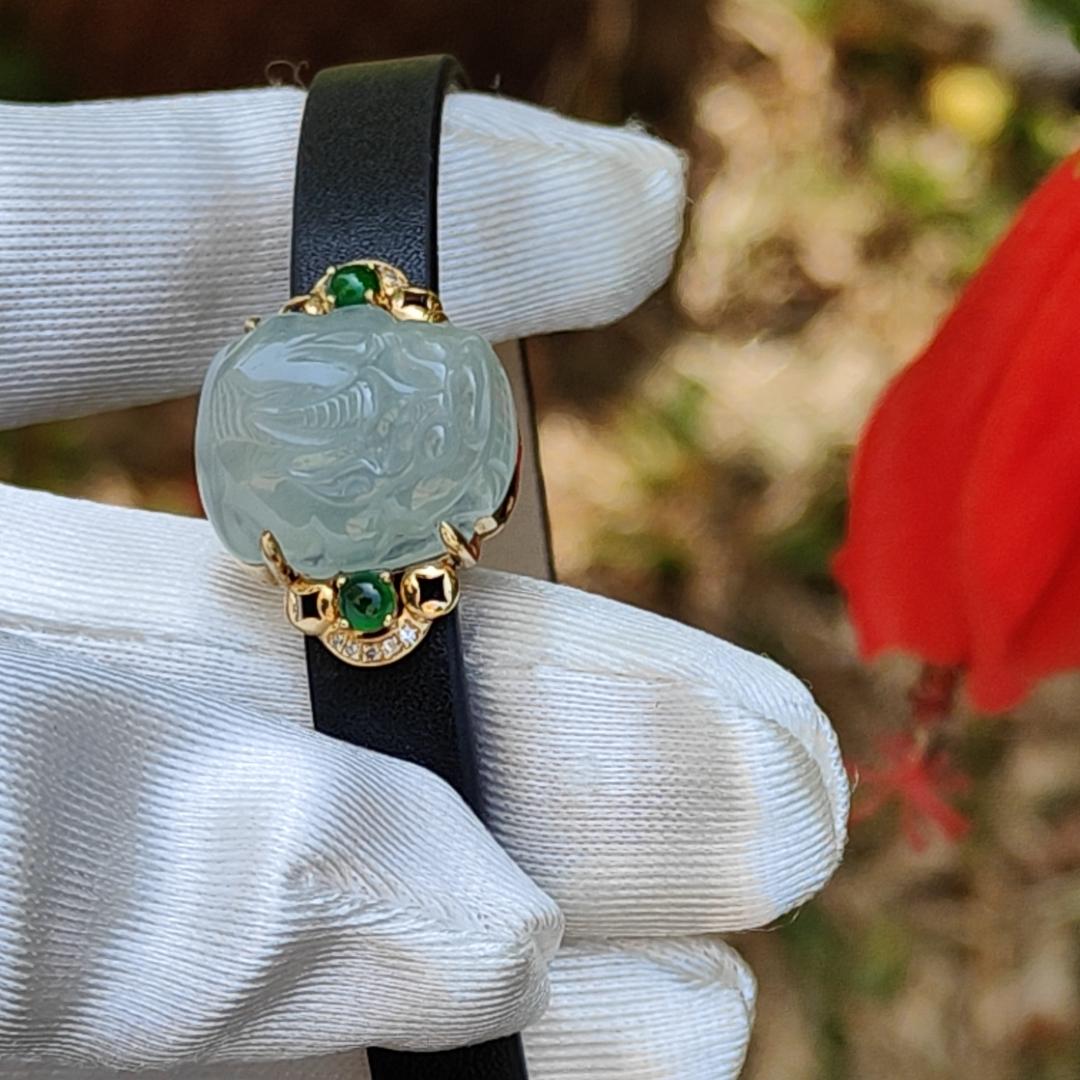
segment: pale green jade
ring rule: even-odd
[[[477,521],[498,509],[508,491],[516,464],[517,432],[511,388],[496,354],[482,337],[445,323],[402,322],[374,305],[357,305],[317,316],[295,313],[274,315],[219,352],[208,371],[199,405],[195,445],[198,483],[206,513],[225,546],[244,563],[259,563],[262,530],[272,531],[291,566],[313,578],[362,569],[395,569],[442,554],[438,523],[448,521],[469,538]]]

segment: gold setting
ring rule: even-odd
[[[339,266],[330,266],[308,293],[293,297],[281,308],[281,312],[302,312],[309,315],[326,315],[335,309],[335,296],[329,290],[330,283],[339,269],[356,265],[368,266],[377,273],[380,284],[379,290],[370,292],[368,302],[382,308],[399,320],[435,323],[448,321],[438,296],[430,290],[410,283],[402,271],[382,261],[369,259],[348,260]]]
[[[290,566],[276,538],[267,530],[259,537],[263,561],[273,581],[286,589],[285,611],[290,623],[306,635],[317,637],[339,660],[356,667],[381,667],[404,658],[425,639],[434,621],[454,611],[460,595],[458,572],[477,563],[483,543],[502,530],[516,503],[520,484],[521,445],[508,492],[495,512],[478,520],[469,538],[447,521],[438,523],[437,532],[445,554],[430,561],[378,574],[393,590],[397,605],[380,630],[367,632],[353,628],[341,612],[340,591],[351,575],[339,573],[328,579],[311,579]],[[447,319],[436,293],[410,283],[400,269],[370,258],[346,261],[341,267],[362,265],[374,268],[379,280],[379,290],[369,290],[365,301],[381,307],[400,320],[440,323]],[[280,310],[315,315],[328,315],[336,306],[330,284],[339,267],[330,267],[308,293],[291,298]],[[258,317],[246,321],[245,333],[258,325]]]
[[[400,596],[407,611],[417,618],[433,619],[448,613],[456,606],[459,592],[457,576],[453,569],[447,565],[441,563],[412,567],[403,574],[400,586]]]

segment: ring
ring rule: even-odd
[[[399,269],[375,259],[360,258],[327,270],[308,293],[290,299],[275,316],[248,319],[243,335],[220,350],[208,370],[199,404],[195,440],[197,483],[206,513],[224,546],[245,564],[266,566],[273,581],[284,588],[288,621],[351,666],[375,668],[398,661],[420,645],[433,621],[455,609],[459,593],[458,572],[479,560],[482,544],[504,526],[516,502],[521,450],[510,383],[495,352],[483,337],[450,324],[435,292],[411,284]]]

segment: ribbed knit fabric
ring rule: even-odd
[[[218,346],[239,333],[246,316],[274,311],[287,297],[293,175],[303,92],[292,88],[274,87],[248,91],[61,105],[0,105],[0,358],[0,427],[192,394]],[[682,210],[682,164],[670,146],[642,134],[570,121],[542,109],[476,93],[452,94],[445,107],[439,208],[442,296],[452,319],[495,340],[607,323],[630,310],[661,284],[670,271]],[[356,183],[363,184],[363,162],[356,163]]]
[[[500,924],[542,927],[541,909],[507,874],[425,773],[344,745],[324,763],[324,740],[311,737],[302,651],[280,612],[280,596],[222,553],[207,523],[0,487],[0,778],[0,925],[12,941],[54,925],[49,941],[84,941],[78,949],[56,948],[24,967],[10,945],[0,948],[0,1055],[50,1031],[75,1056],[116,1052],[108,1011],[155,999],[184,1000],[184,1014],[143,1012],[140,1044],[119,1040],[137,1063],[168,1055],[275,1056],[285,1044],[307,1054],[398,1025],[401,1039],[436,1041],[468,1024],[479,1038],[543,1002],[542,969],[518,962],[520,936],[502,936]],[[679,1078],[734,1076],[750,1031],[745,976],[704,943],[679,947],[697,956],[698,979],[677,979],[666,966],[664,940],[761,925],[806,899],[828,878],[842,853],[848,793],[834,735],[803,684],[771,662],[661,617],[560,586],[477,569],[470,573],[462,618],[492,829],[508,853],[564,910],[569,943],[593,940],[599,955],[555,984],[557,1009],[535,1027],[536,1077],[611,1076],[659,1077],[677,1061]],[[419,930],[412,912],[435,873],[474,926],[490,928],[483,949]],[[321,993],[354,999],[356,1009],[302,1010],[303,1033],[272,1003]],[[232,913],[198,898],[233,895],[261,968],[238,947]],[[289,881],[341,881],[340,905],[288,889]],[[329,942],[351,939],[365,966],[334,965]],[[144,910],[168,912],[169,934],[137,933]],[[373,929],[370,890],[377,881],[381,907],[378,947],[361,939]],[[363,1004],[373,985],[393,989],[393,1009]],[[320,830],[310,819],[312,805],[341,807]],[[667,971],[647,996],[646,960]],[[226,805],[237,824],[220,835],[209,823],[226,820]],[[311,800],[327,784],[345,784],[338,796]],[[36,1004],[46,1010],[39,1029],[25,1025]],[[319,935],[311,936],[312,903],[322,911]],[[72,589],[72,553],[85,572]],[[268,982],[271,960],[292,957]],[[459,1002],[457,1011],[436,1003],[445,992]],[[425,969],[444,981],[437,995]],[[509,974],[492,983],[491,963]],[[154,970],[141,975],[151,945]]]
[[[302,648],[280,615],[281,596],[225,556],[206,523],[0,487],[0,1075],[18,1080],[121,1078],[106,1067],[138,1070],[148,1080],[365,1080],[364,1043],[427,1048],[487,1038],[525,1023],[531,1080],[730,1080],[742,1066],[753,1016],[754,981],[738,957],[708,933],[759,926],[805,900],[830,876],[842,853],[849,793],[834,734],[803,685],[771,662],[664,619],[567,588],[478,570],[470,573],[461,614],[495,844],[446,787],[421,770],[311,733]],[[212,352],[251,314],[272,310],[284,298],[299,91],[271,88],[249,92],[66,106],[0,106],[0,421],[8,426],[194,392]],[[443,297],[454,319],[495,339],[604,323],[633,308],[666,277],[678,239],[683,195],[681,161],[670,148],[635,131],[601,129],[486,95],[458,94],[446,103],[440,209]],[[565,912],[567,937],[544,978],[562,924],[544,889]]]
[[[579,942],[565,945],[552,965],[552,1003],[543,1017],[524,1034],[531,1080],[731,1080],[741,1069],[754,1010],[755,990],[753,976],[733,951],[713,939],[675,939],[668,941]],[[364,1054],[360,1052],[274,1063],[186,1066],[170,1071],[139,1072],[138,1080],[370,1080]],[[9,1080],[124,1080],[124,1073],[43,1065],[14,1065]]]

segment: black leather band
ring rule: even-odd
[[[293,295],[307,291],[328,266],[354,257],[380,258],[399,267],[415,283],[438,290],[436,211],[442,102],[448,86],[465,84],[465,74],[451,57],[426,57],[404,60],[344,66],[321,71],[312,82],[302,119],[294,199],[291,270]]]
[[[430,57],[329,69],[319,73],[309,91],[301,130],[294,201],[291,293],[306,293],[328,266],[353,258],[372,257],[397,265],[414,282],[437,290],[436,203],[442,98],[449,85],[465,83],[463,72],[450,57]],[[306,639],[311,704],[316,730],[429,767],[450,783],[483,815],[472,752],[467,692],[456,612],[435,622],[427,638],[414,653],[385,668],[361,670],[338,661],[316,638]],[[373,1080],[524,1080],[526,1072],[520,1038],[515,1036],[457,1050],[422,1054],[372,1048],[368,1055]]]

